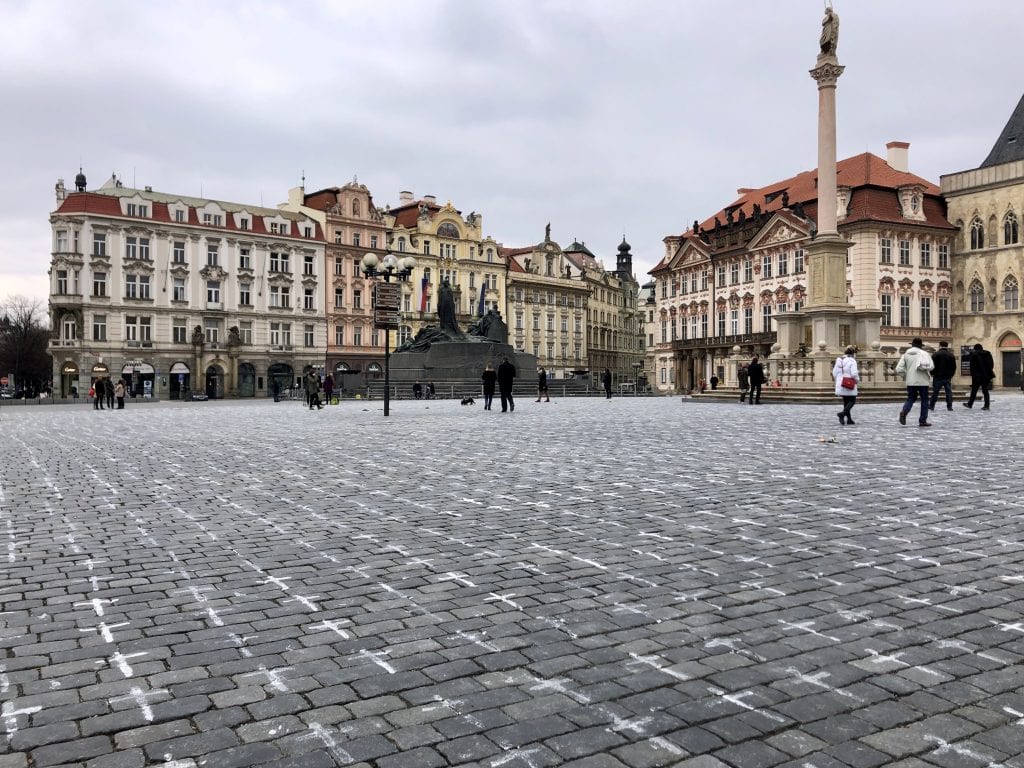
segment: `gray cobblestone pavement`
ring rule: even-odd
[[[294,402],[164,404],[112,412],[80,408],[0,410],[0,768],[31,766],[215,768],[254,766],[420,768],[438,766],[611,768],[938,767],[1024,766],[1024,483],[1018,462],[1024,398],[999,394],[991,411],[937,411],[930,430],[896,424],[897,405],[858,405],[856,426],[839,427],[835,407],[719,404],[665,398],[523,402],[509,415],[446,402],[397,402],[386,421],[378,403],[350,403],[313,413]]]

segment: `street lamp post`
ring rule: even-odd
[[[401,307],[401,290],[398,284],[409,279],[416,262],[413,257],[407,256],[401,260],[393,254],[387,254],[381,262],[374,253],[366,253],[361,261],[362,270],[365,277],[374,281],[374,327],[385,329],[385,364],[384,417],[388,416],[390,411],[390,330],[399,328],[399,315]],[[396,281],[394,285],[390,284],[393,277]]]
[[[639,371],[642,366],[642,362],[633,362],[632,366],[634,370],[634,396],[638,396],[639,385],[638,387],[639,377]]]

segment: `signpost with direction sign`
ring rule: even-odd
[[[374,281],[374,327],[385,330],[384,346],[385,358],[384,416],[389,416],[390,392],[390,330],[399,330],[402,292],[401,283],[409,279],[415,264],[415,258],[407,256],[400,260],[393,254],[387,254],[381,262],[374,253],[367,253],[362,259],[361,264],[364,276]]]
[[[374,326],[379,329],[392,330],[398,330],[400,323],[401,285],[397,283],[378,282],[374,284]]]

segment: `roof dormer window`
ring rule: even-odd
[[[177,209],[174,211],[175,223],[182,223],[186,222],[186,211],[181,209]]]
[[[208,213],[209,212],[204,212],[203,217],[203,223],[206,225],[210,225],[212,222],[212,214]]]
[[[245,218],[240,218],[239,225],[241,230],[249,230],[250,226],[249,219]]]
[[[271,222],[270,227],[270,232],[273,234],[280,234],[280,225],[276,222]]]

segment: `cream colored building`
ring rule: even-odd
[[[948,204],[949,218],[960,229],[953,258],[953,335],[961,353],[962,374],[967,374],[962,355],[977,342],[993,353],[997,386],[1015,387],[1021,386],[1021,348],[1024,337],[1024,310],[1021,305],[1020,292],[1024,277],[1024,245],[1020,236],[1024,211],[1024,102],[1022,98],[989,155],[977,169],[941,176],[941,188]]]
[[[398,336],[398,344],[414,336],[423,327],[437,324],[436,292],[445,279],[450,283],[456,301],[457,319],[463,331],[480,313],[481,309],[505,310],[505,264],[499,252],[499,244],[482,234],[482,215],[473,211],[465,216],[449,202],[441,207],[432,194],[417,200],[411,192],[402,191],[398,207],[384,209],[384,222],[389,231],[388,250],[400,257],[411,255],[418,261],[410,280],[403,287],[402,324]]]
[[[806,248],[816,230],[817,173],[813,170],[758,189],[740,189],[738,199],[702,223],[697,222],[683,234],[665,237],[665,257],[650,273],[655,280],[654,306],[648,305],[648,354],[653,387],[661,393],[691,391],[714,376],[725,382],[728,360],[735,345],[746,358],[756,354],[766,361],[778,336],[772,318],[781,313],[800,311],[808,297]],[[866,347],[879,340],[883,350],[896,351],[920,335],[930,347],[952,338],[950,265],[955,232],[948,220],[938,187],[908,171],[908,143],[890,141],[886,160],[867,152],[838,162],[837,214],[839,233],[852,242],[847,263],[847,298],[856,309],[881,310],[881,339],[855,339],[849,326],[840,326],[840,343]],[[804,351],[799,347],[780,351],[797,356]],[[813,342],[808,336],[798,343],[808,350]]]
[[[299,383],[304,371],[324,366],[326,327],[323,312],[325,279],[323,231],[317,221],[300,213],[125,187],[115,176],[98,189],[87,192],[85,175],[79,173],[72,193],[57,183],[57,208],[50,216],[53,240],[50,267],[50,308],[55,388],[68,397],[73,386],[83,396],[95,377],[123,379],[135,395],[177,399],[198,390],[213,398],[266,396]]]

